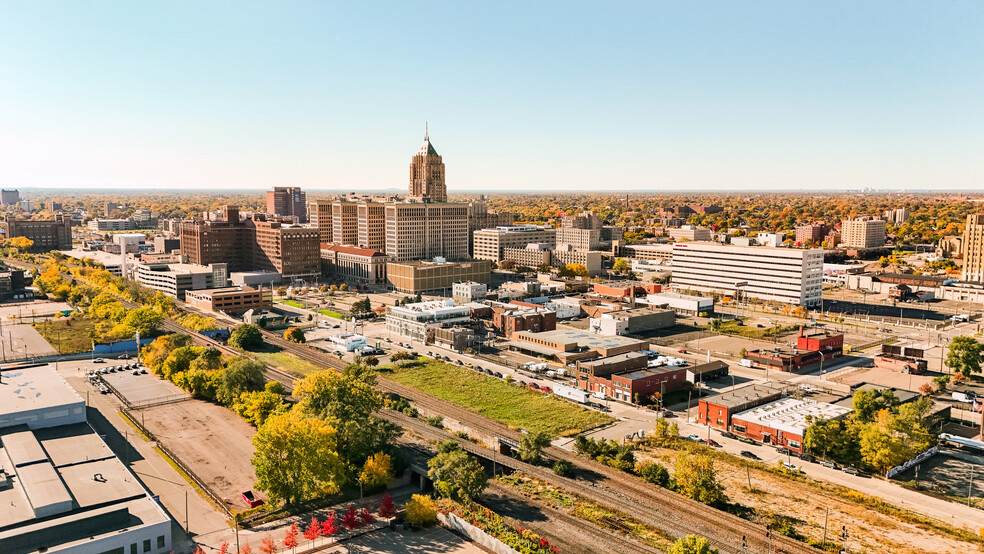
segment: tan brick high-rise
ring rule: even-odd
[[[425,131],[425,139],[417,154],[413,156],[410,166],[409,196],[413,198],[425,199],[434,202],[447,202],[447,191],[445,179],[445,166],[441,158],[429,140],[429,134]]]
[[[984,214],[972,214],[968,216],[963,238],[963,265],[962,280],[976,282],[984,282]]]

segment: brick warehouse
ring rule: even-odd
[[[697,422],[710,425],[720,430],[729,431],[732,423],[732,417],[737,413],[780,399],[785,394],[782,389],[760,385],[748,385],[720,395],[699,399]]]
[[[804,434],[809,426],[811,418],[827,420],[837,419],[850,413],[853,409],[842,406],[808,400],[801,400],[788,397],[735,414],[732,419],[731,432],[763,443],[786,447],[793,451],[803,452],[802,442]]]

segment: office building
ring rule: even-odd
[[[386,281],[386,270],[389,257],[377,250],[334,244],[322,244],[320,248],[321,264],[323,275],[329,278],[372,283],[381,283]]]
[[[668,261],[672,260],[672,252],[673,248],[671,244],[639,244],[635,245],[624,245],[623,252],[625,256],[641,260],[664,261]]]
[[[0,407],[0,507],[0,552],[15,554],[26,553],[73,554],[116,553],[164,554],[171,551],[171,518],[86,421],[85,402],[50,365],[0,372]]]
[[[266,193],[266,200],[267,212],[270,214],[283,217],[294,217],[298,223],[304,223],[307,217],[306,194],[298,187],[274,187],[273,190]]]
[[[571,264],[579,264],[584,266],[587,270],[589,275],[595,275],[601,272],[604,252],[572,249],[563,249],[559,247],[551,252],[551,265],[556,268],[563,268]]]
[[[469,205],[468,217],[469,221],[468,230],[469,237],[472,237],[476,230],[493,228],[513,225],[516,216],[510,212],[501,212],[493,210],[489,210],[487,204],[483,201],[471,201]]]
[[[409,168],[409,196],[415,199],[433,202],[447,202],[447,189],[445,179],[445,166],[440,156],[429,140],[429,133],[425,131],[424,141],[417,154],[413,156]]]
[[[889,223],[895,226],[901,226],[909,218],[910,214],[909,210],[906,208],[898,208],[896,209],[891,209],[884,212],[884,219]]]
[[[689,242],[674,244],[672,267],[672,288],[683,291],[688,290],[736,295],[740,288],[740,294],[759,299],[804,306],[820,305],[821,296],[823,251],[819,249],[798,249],[759,247],[743,247],[702,242]]]
[[[841,233],[840,241],[844,247],[853,248],[873,248],[880,247],[885,245],[886,230],[886,220],[866,218],[855,218],[857,219],[842,220],[840,233]]]
[[[19,192],[17,189],[10,190],[6,189],[2,189],[0,192],[0,203],[5,206],[17,205],[20,201],[20,197]]]
[[[386,329],[388,334],[419,341],[433,340],[433,330],[437,328],[446,328],[469,322],[471,317],[471,309],[467,306],[456,306],[453,300],[439,300],[407,304],[403,306],[392,306],[386,316]]]
[[[459,304],[464,304],[484,299],[488,296],[488,283],[479,283],[472,281],[460,281],[452,284],[452,297],[455,302]]]
[[[972,214],[968,216],[962,240],[962,251],[964,264],[962,272],[962,280],[980,283],[984,283],[984,214]]]
[[[44,253],[54,250],[70,250],[72,246],[71,219],[68,215],[56,214],[53,220],[30,220],[20,219],[15,216],[7,216],[0,224],[0,234],[4,240],[22,236],[34,242],[29,251],[33,253]]]
[[[211,289],[193,290],[185,290],[185,300],[188,304],[204,310],[234,314],[239,314],[249,310],[263,310],[272,308],[272,289],[257,289],[240,286]]]
[[[804,246],[823,241],[824,235],[827,228],[823,225],[817,224],[806,224],[795,227],[795,242]]]
[[[447,293],[452,290],[454,283],[462,281],[470,281],[489,284],[491,276],[491,262],[486,260],[476,260],[461,262],[448,262],[417,260],[412,261],[392,261],[387,263],[386,270],[386,279],[396,291],[407,294],[415,294],[427,292]]]
[[[337,201],[332,204],[332,232],[333,242],[339,244],[356,246],[358,243],[358,204],[354,202],[344,201]]]
[[[133,218],[124,218],[110,219],[95,219],[88,222],[87,227],[92,231],[112,231],[133,230],[138,228]]]
[[[319,201],[310,202],[308,206],[308,221],[319,230],[319,243],[333,243],[333,235],[332,202],[319,200]]]
[[[124,204],[117,203],[117,202],[108,201],[104,203],[104,217],[109,218],[113,216],[114,212],[118,212],[126,210],[128,206]]]
[[[602,246],[602,230],[603,222],[594,212],[586,211],[577,215],[564,217],[560,226],[556,231],[556,244],[559,249],[584,250],[599,250]]]
[[[62,203],[57,201],[51,200],[46,205],[46,210],[53,212],[57,212],[62,210]]]
[[[503,260],[511,260],[515,262],[517,267],[527,267],[535,270],[543,266],[551,266],[552,258],[552,254],[551,245],[542,243],[536,244],[529,244],[524,248],[503,248]]]
[[[320,274],[319,237],[318,229],[312,226],[290,225],[275,221],[265,221],[260,214],[253,214],[252,218],[240,219],[238,206],[223,206],[217,217],[211,220],[200,219],[182,224],[180,237],[182,254],[193,264],[206,265],[217,263],[226,263],[231,271],[263,270],[279,273],[284,280],[303,279],[314,279]]]
[[[355,244],[362,248],[374,250],[383,250],[386,244],[385,205],[377,202],[364,202],[357,205],[357,239]]]
[[[136,279],[140,284],[168,295],[184,300],[186,291],[225,287],[228,280],[227,265],[220,263],[214,263],[207,266],[183,263],[141,263],[137,264]]]
[[[543,244],[548,245],[552,248],[556,243],[557,230],[551,226],[527,225],[520,225],[516,226],[501,226],[490,229],[483,229],[475,231],[472,236],[474,258],[490,260],[494,262],[499,262],[505,259],[504,252],[506,248],[524,249],[530,244]]]
[[[459,260],[468,258],[467,212],[468,208],[466,203],[397,203],[385,205],[385,253],[397,261],[442,257],[449,260]]]

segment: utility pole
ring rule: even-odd
[[[971,472],[969,485],[968,490],[968,496],[967,503],[969,507],[971,503],[972,490],[974,475],[974,467],[972,464],[971,468]]]
[[[824,530],[822,542],[821,550],[824,550],[825,548],[827,532],[827,528],[829,515],[829,506],[826,509],[824,525]]]

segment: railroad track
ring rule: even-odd
[[[506,456],[494,456],[497,463],[562,488],[575,491],[580,496],[629,515],[648,525],[680,537],[690,534],[705,536],[715,546],[728,553],[742,551],[743,539],[748,553],[816,554],[819,550],[790,538],[777,535],[768,536],[764,527],[700,503],[663,488],[646,483],[630,475],[568,451],[552,446],[543,450],[548,458],[570,461],[584,477],[575,480],[559,477],[547,468],[531,465]],[[382,391],[396,394],[413,402],[416,406],[458,421],[480,433],[518,441],[522,434],[504,425],[420,391],[383,377],[377,377],[377,384]],[[383,409],[379,416],[419,435],[434,440],[455,440],[468,452],[486,459],[494,458],[490,450],[396,411]],[[314,348],[288,341],[276,334],[263,330],[265,341],[291,353],[303,360],[338,371],[342,371],[348,363]],[[267,374],[270,379],[282,383],[289,390],[293,389],[294,375],[268,367]],[[214,340],[192,332],[195,343],[213,346],[233,355],[242,354]],[[175,332],[190,333],[187,329],[167,319],[162,327]]]

